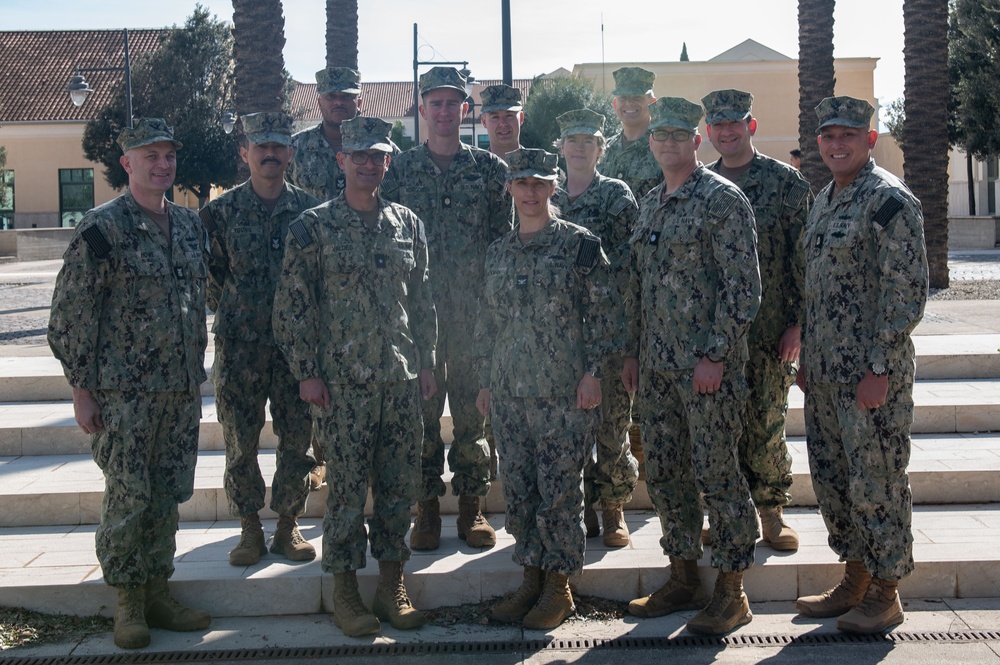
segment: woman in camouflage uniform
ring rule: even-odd
[[[506,503],[506,528],[515,538],[514,560],[525,568],[522,586],[493,609],[493,618],[537,629],[555,628],[575,610],[567,579],[584,564],[585,536],[583,525],[583,463],[598,426],[601,397],[600,370],[611,343],[608,261],[597,236],[579,226],[556,218],[557,211],[551,205],[557,171],[557,156],[541,150],[520,149],[507,154],[509,169],[507,185],[518,213],[519,226],[493,243],[487,252],[485,288],[475,340],[481,387],[476,406],[491,419],[501,460],[500,471]]]

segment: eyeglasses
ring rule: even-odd
[[[652,137],[655,141],[662,142],[670,139],[677,143],[685,142],[689,140],[695,135],[693,131],[681,129],[671,131],[663,129],[657,129],[652,132]]]
[[[376,166],[381,166],[385,164],[387,153],[377,151],[369,153],[358,151],[348,152],[353,163],[353,164],[361,166],[367,164],[369,160]]]

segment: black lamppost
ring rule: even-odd
[[[131,74],[128,29],[122,29],[124,50],[124,63],[122,67],[116,67],[74,68],[74,73],[66,90],[70,95],[72,103],[76,106],[82,106],[85,102],[88,94],[93,91],[89,86],[82,74],[84,72],[124,71],[126,111],[126,125],[129,129],[133,129],[133,119],[131,85]]]

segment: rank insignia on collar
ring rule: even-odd
[[[341,190],[345,189],[346,185],[346,181],[345,176],[337,176],[335,185],[337,190]]]
[[[518,275],[516,278],[516,286],[520,288],[525,288],[528,284],[528,277],[525,275]]]
[[[271,244],[272,250],[276,251],[280,250],[281,246],[281,239],[278,235],[271,238]]]
[[[183,271],[181,267],[175,267],[174,269],[174,273],[177,278],[180,279],[184,277],[184,275]]]
[[[657,231],[653,231],[649,237],[649,245],[658,245],[659,235]]]
[[[375,263],[378,268],[385,268],[386,264],[386,254],[375,254]]]
[[[442,203],[444,207],[450,207],[452,203],[452,200],[450,196],[446,195],[442,197]]]

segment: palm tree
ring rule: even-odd
[[[235,73],[235,87],[234,94],[237,112],[241,114],[253,112],[278,112],[283,110],[286,94],[283,55],[282,51],[285,41],[281,0],[233,0],[233,22]]]
[[[327,27],[326,31],[327,67],[347,67],[358,70],[358,4],[357,0],[326,0]]]
[[[948,3],[941,0],[903,0],[905,73],[903,143],[905,181],[922,204],[931,288],[947,288],[949,283],[948,258],[948,175],[949,153],[948,114],[949,73],[948,68]]]
[[[830,175],[823,163],[815,140],[818,121],[814,109],[822,99],[834,95],[835,83],[833,45],[835,0],[799,0],[799,137],[802,160],[801,170],[814,189],[818,190],[829,181]]]

